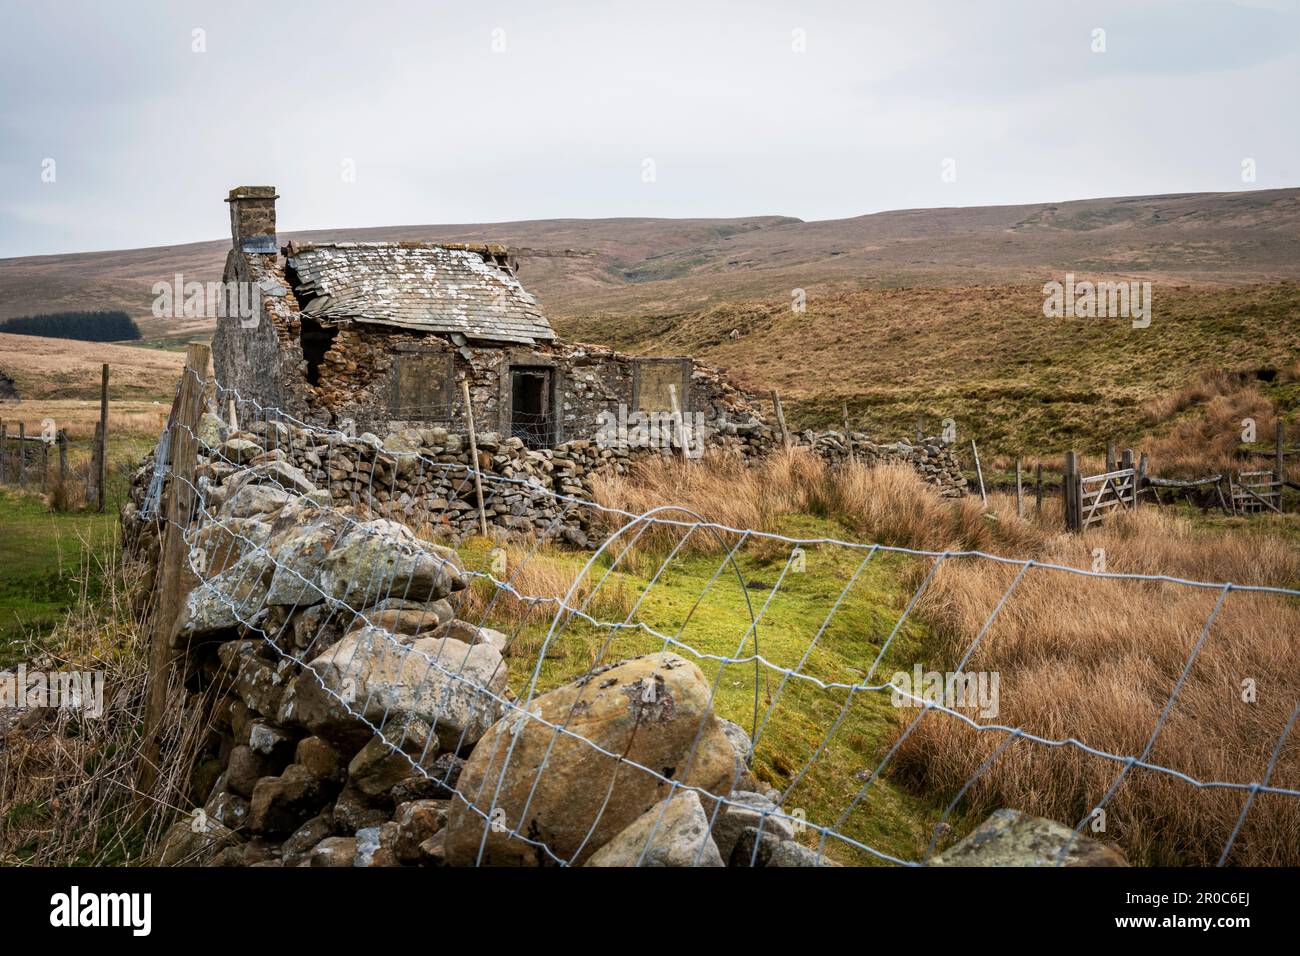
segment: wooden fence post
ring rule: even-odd
[[[7,424],[0,420],[0,484],[4,484],[7,477],[8,442],[7,429]]]
[[[1040,462],[1036,464],[1036,515],[1041,517],[1043,497],[1042,464]]]
[[[59,478],[60,484],[64,489],[64,493],[66,494],[68,451],[68,441],[66,430],[60,429],[58,434],[59,456]]]
[[[479,466],[476,435],[468,380],[462,380],[462,394],[465,406],[470,445],[476,496],[481,534],[487,538],[487,529]]]
[[[97,480],[97,512],[103,513],[105,509],[105,503],[107,476],[108,396],[109,366],[106,362],[102,367],[100,414],[100,428],[98,434],[99,446],[99,470]]]
[[[26,447],[25,422],[20,421],[19,426],[18,459],[18,468],[19,488],[26,488],[26,460],[25,449]]]
[[[1117,470],[1116,449],[1115,442],[1111,440],[1107,442],[1106,453],[1106,471],[1108,472]]]
[[[1018,518],[1023,518],[1022,477],[1022,467],[1021,460],[1018,456],[1015,462],[1015,480],[1016,512]]]
[[[1071,450],[1066,453],[1063,481],[1063,496],[1067,530],[1077,532],[1081,530],[1081,476],[1078,470],[1077,451]]]
[[[789,434],[784,416],[779,394],[776,389],[771,389],[771,396],[779,429],[781,434],[783,447],[789,449],[791,444]]]
[[[676,385],[669,384],[670,409],[674,425],[674,430],[681,449],[681,456],[684,462],[689,460],[689,449],[682,412],[678,398]]]
[[[1132,472],[1130,477],[1131,485],[1131,492],[1132,499],[1130,505],[1131,508],[1137,508],[1137,502],[1138,478],[1135,466],[1134,453],[1133,449],[1125,449],[1122,454],[1121,467]]]
[[[41,489],[43,493],[48,492],[49,448],[48,442],[42,440],[41,447]]]
[[[1281,511],[1285,484],[1284,441],[1284,424],[1279,413],[1276,425],[1275,448],[1275,460],[1274,479],[1276,483],[1276,504],[1279,511]]]
[[[188,566],[184,536],[190,521],[194,505],[194,477],[197,460],[197,430],[202,411],[203,394],[211,352],[209,345],[193,343],[187,347],[186,361],[170,420],[169,453],[171,478],[161,510],[166,522],[162,534],[154,609],[149,632],[149,665],[137,782],[138,799],[147,800],[157,779],[161,750],[157,732],[168,704],[168,689],[172,655],[171,640],[189,589]]]
[[[853,438],[851,433],[847,402],[842,402],[843,421],[848,453],[850,462],[856,462],[856,456]]]
[[[984,482],[982,474],[982,469],[977,448],[976,441],[972,439],[971,444],[981,498],[984,505],[987,506],[988,501]]]
[[[101,441],[102,427],[101,422],[96,422],[93,441],[90,468],[87,478],[88,485],[87,490],[87,505],[98,501],[98,485],[102,470],[100,459],[103,450]]]

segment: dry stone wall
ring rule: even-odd
[[[479,530],[478,511],[468,440],[442,427],[408,428],[383,437],[367,433],[352,438],[336,433],[273,421],[252,422],[247,431],[232,431],[218,415],[206,414],[199,433],[211,456],[198,468],[197,479],[219,501],[229,477],[244,465],[290,467],[337,505],[362,506],[417,528],[427,524],[455,541]],[[528,449],[521,440],[488,432],[478,436],[478,466],[483,477],[484,513],[490,528],[513,534],[538,533],[581,547],[588,546],[593,531],[592,480],[598,474],[624,475],[635,460],[646,455],[679,455],[676,441],[663,449],[636,448],[624,443],[579,439],[548,449]],[[951,447],[936,437],[917,443],[875,444],[863,432],[852,435],[854,457],[867,463],[904,463],[914,468],[944,497],[964,496],[966,483]],[[767,424],[757,420],[707,429],[705,449],[755,460],[774,452],[781,444]],[[835,467],[848,461],[848,443],[840,432],[807,432],[792,436],[796,445],[809,449]]]

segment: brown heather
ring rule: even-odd
[[[1278,533],[1201,530],[1186,519],[1147,506],[1083,537],[1062,534],[1059,502],[1046,501],[1042,521],[1017,519],[1012,496],[991,495],[988,518],[978,499],[940,500],[907,468],[831,470],[798,451],[753,468],[721,460],[704,469],[661,460],[639,467],[624,480],[602,481],[597,496],[607,506],[638,512],[671,500],[715,523],[774,531],[782,517],[805,512],[833,518],[859,540],[931,550],[975,550],[1087,570],[1093,565],[1093,549],[1103,548],[1109,572],[1168,575],[1193,580],[1296,588],[1300,583],[1300,553]],[[988,721],[1058,741],[1073,737],[1097,749],[1124,756],[1141,754],[1221,591],[1169,583],[1104,579],[1041,568],[1028,570],[965,669],[1000,673],[1000,714]],[[1300,600],[1283,596],[1239,591],[1228,595],[1147,759],[1202,781],[1259,782],[1300,692]],[[1104,839],[1118,842],[1134,863],[1215,864],[1249,794],[1242,790],[1202,789],[1166,774],[1135,767],[1107,802]],[[967,793],[968,810],[976,816],[1006,805],[1075,825],[1105,796],[1125,765],[1078,749],[1018,741],[1008,744]],[[935,575],[915,612],[928,627],[925,668],[943,671],[956,666],[1012,582],[1019,568],[974,557],[949,557]],[[892,774],[919,789],[950,799],[1008,737],[1002,731],[978,731],[949,715],[930,712],[904,741],[892,761]],[[1300,864],[1300,799],[1261,793],[1247,816],[1228,861],[1240,865]],[[1271,784],[1300,789],[1300,737],[1292,736],[1282,750]],[[641,547],[662,549],[678,535],[657,531],[642,537]],[[909,592],[920,584],[929,565],[918,562],[902,584]],[[1257,702],[1242,702],[1242,684],[1254,680]],[[703,549],[714,545],[699,532],[691,540]]]

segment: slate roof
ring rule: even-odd
[[[484,255],[473,249],[415,243],[340,242],[291,248],[288,263],[298,277],[295,292],[302,305],[302,314],[326,322],[349,320],[445,334],[459,333],[469,339],[528,344],[556,338],[538,304],[510,272],[484,260]]]

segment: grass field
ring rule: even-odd
[[[96,514],[92,512],[56,513],[48,511],[39,497],[0,489],[0,566],[5,570],[0,576],[0,666],[7,666],[25,659],[24,650],[29,641],[37,642],[81,600],[96,601],[100,584],[99,563],[115,545],[117,534],[117,513]]]
[[[729,304],[698,312],[568,319],[557,323],[562,334],[574,340],[604,342],[644,354],[687,354],[720,366],[759,395],[778,388],[792,427],[839,427],[845,402],[855,425],[888,442],[912,434],[919,415],[934,435],[952,418],[959,442],[977,439],[990,453],[1059,455],[1071,447],[1098,452],[1108,440],[1132,446],[1162,423],[1162,401],[1207,374],[1227,369],[1277,370],[1300,360],[1300,284],[1281,283],[1238,287],[1155,285],[1151,326],[1139,330],[1119,319],[1046,319],[1040,285],[883,289],[808,297],[805,312],[792,312],[790,298]],[[1278,398],[1295,402],[1295,389]]]
[[[687,553],[663,564],[667,554],[643,553],[598,562],[584,575],[587,556],[545,549],[536,554],[511,546],[507,574],[524,593],[561,596],[577,580],[579,596],[572,602],[602,621],[635,621],[706,656],[672,645],[672,649],[696,662],[715,687],[714,710],[751,733],[761,727],[753,771],[766,786],[791,790],[784,805],[821,824],[846,815],[837,829],[852,839],[900,859],[923,856],[944,806],[885,777],[873,783],[862,802],[849,813],[851,800],[879,762],[898,727],[899,713],[881,693],[850,695],[795,679],[783,684],[780,673],[748,663],[721,664],[713,657],[742,658],[759,653],[775,667],[795,670],[828,683],[852,684],[863,681],[907,603],[910,560],[881,555],[853,579],[864,555],[841,548],[809,549],[801,570],[785,574],[778,591],[771,596],[789,557],[767,549],[742,549],[720,575],[721,554]],[[665,639],[643,630],[612,632],[573,618],[558,624],[536,679],[539,693],[554,688],[595,665],[662,650]],[[491,601],[492,588],[478,581],[475,603],[461,612],[468,620],[486,619],[513,637],[509,684],[518,693],[525,693],[554,616],[555,606],[542,603],[531,610],[504,596]],[[915,661],[927,630],[912,619],[902,627],[878,666],[873,682],[884,683],[894,671]],[[805,538],[844,534],[844,528],[824,519],[790,516],[780,523],[785,532]],[[832,838],[825,849],[837,861],[863,864],[878,862],[880,858]],[[490,542],[478,538],[461,550],[470,568],[488,569]],[[843,727],[828,736],[843,709]],[[833,617],[827,610],[844,594]]]

